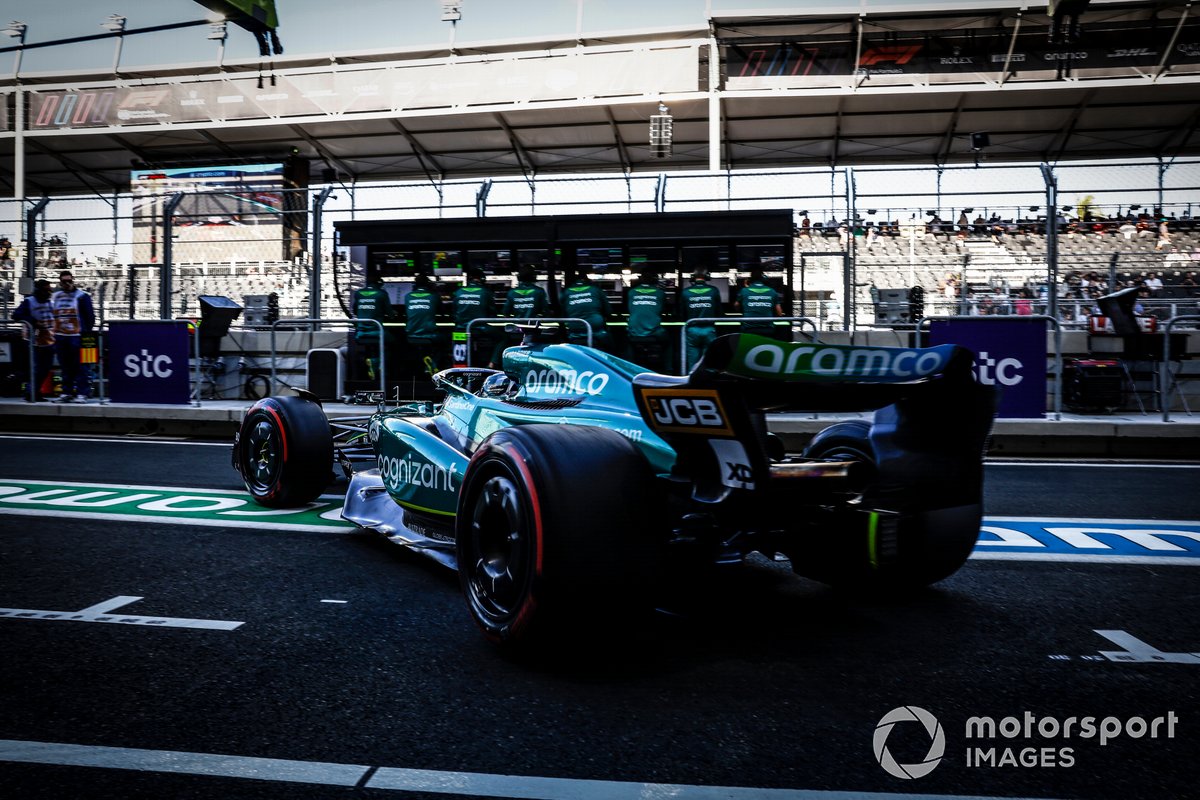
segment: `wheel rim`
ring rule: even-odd
[[[471,511],[467,558],[462,566],[469,569],[468,585],[472,598],[481,614],[494,621],[502,622],[516,615],[526,599],[529,582],[531,538],[519,488],[507,475],[497,475],[486,480]]]
[[[246,477],[252,491],[259,494],[268,492],[276,484],[281,464],[281,440],[274,425],[269,420],[260,420],[251,429],[246,438]]]

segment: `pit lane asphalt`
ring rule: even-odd
[[[502,659],[484,642],[467,619],[454,576],[372,536],[0,515],[0,606],[74,611],[117,597],[142,597],[120,613],[244,622],[233,631],[0,619],[0,739],[489,774],[735,787],[1047,797],[1180,797],[1194,795],[1200,734],[1200,664],[1116,663],[1095,654],[1119,648],[1096,630],[1123,630],[1166,652],[1200,652],[1200,572],[1191,566],[972,561],[939,587],[898,600],[845,597],[764,562],[714,582],[705,604],[686,617],[664,617],[607,656],[580,665],[568,658],[535,665]],[[1004,464],[988,467],[988,515],[1200,520],[1195,465],[1082,467]],[[239,487],[225,448],[154,442],[4,439],[0,477],[219,489]],[[231,778],[0,762],[0,783],[20,797],[397,797],[394,791]],[[1020,717],[1027,709],[1038,717],[1179,715],[1175,739],[1061,740],[1015,738],[984,745],[1072,747],[1075,766],[966,767],[963,728],[968,716]],[[885,774],[872,753],[872,734],[884,713],[907,704],[929,709],[945,726],[946,758],[927,778],[904,781]],[[902,764],[921,760],[930,740],[899,726],[886,744]]]

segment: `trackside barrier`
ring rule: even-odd
[[[477,324],[490,324],[494,325],[500,323],[510,324],[519,323],[553,322],[570,323],[580,323],[585,327],[587,336],[587,346],[593,346],[593,328],[587,321],[579,318],[478,318],[468,322],[466,329],[467,363],[470,366],[472,328]]]
[[[681,327],[680,336],[680,374],[685,376],[688,372],[686,363],[687,337],[687,331],[690,326],[705,323],[714,323],[725,326],[737,326],[739,330],[747,322],[752,324],[775,323],[789,323],[789,330],[792,323],[809,324],[813,329],[813,341],[820,342],[820,330],[818,321],[808,317],[771,317],[767,318],[726,316],[727,317],[698,317],[687,320]]]
[[[272,323],[270,329],[270,347],[271,371],[269,395],[273,395],[276,389],[277,379],[277,360],[276,333],[279,326],[284,325],[288,326],[301,324],[318,323],[354,329],[358,323],[371,323],[379,329],[381,354],[379,367],[380,389],[381,395],[386,398],[386,369],[384,363],[386,359],[383,357],[385,333],[384,325],[378,320],[371,318],[323,319],[310,318],[290,318],[278,320]]]
[[[1163,422],[1170,422],[1170,402],[1169,391],[1171,383],[1170,367],[1171,343],[1170,333],[1175,323],[1185,321],[1200,322],[1200,315],[1180,315],[1167,320],[1164,330],[1163,349],[1163,358],[1159,368],[1159,396],[1161,400]],[[1185,408],[1187,408],[1186,399],[1184,399]],[[1180,389],[1181,397],[1184,390]]]
[[[29,351],[28,356],[29,374],[26,401],[32,402],[32,397],[36,393],[35,380],[35,367],[34,363],[35,353],[35,332],[32,324],[24,320],[1,320],[0,328],[14,328],[19,325],[23,327]]]
[[[113,402],[107,396],[107,388],[105,356],[107,349],[107,340],[110,325],[116,323],[123,325],[131,324],[140,325],[164,324],[168,320],[139,320],[105,319],[95,331],[98,341],[96,372],[97,397],[101,405]],[[192,407],[200,407],[200,390],[202,378],[200,348],[200,339],[195,320],[186,318],[175,318],[169,322],[184,323],[190,327],[192,352],[190,360],[192,376],[189,395]]]
[[[928,323],[935,321],[962,321],[998,323],[1016,323],[1040,320],[1053,325],[1055,348],[1055,360],[1053,390],[1054,419],[1061,422],[1062,390],[1062,328],[1060,322],[1053,317],[1046,315],[1004,316],[990,316],[984,317],[965,315],[922,317],[916,324],[919,345],[923,334],[922,328]]]

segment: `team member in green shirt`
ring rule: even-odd
[[[536,283],[536,272],[533,266],[523,264],[518,271],[518,284],[508,292],[502,312],[503,316],[510,317],[520,320],[530,320],[545,317],[550,311],[549,301],[545,290]],[[500,366],[504,347],[519,344],[521,339],[520,335],[513,335],[496,342],[489,367],[496,368]]]
[[[663,371],[667,347],[667,334],[662,324],[666,297],[656,273],[648,270],[641,277],[638,283],[631,288],[627,295],[628,320],[627,327],[630,360],[655,371]]]
[[[484,282],[484,272],[475,266],[467,270],[467,282],[453,293],[454,323],[453,363],[466,365],[469,361],[468,344],[468,336],[476,345],[476,352],[491,353],[495,338],[485,324],[468,327],[473,320],[484,318],[494,318],[496,314],[493,292]]]
[[[508,293],[503,312],[504,316],[513,317],[519,319],[534,319],[546,316],[549,306],[548,300],[545,290],[536,283],[536,273],[533,267],[526,265],[520,268],[518,272],[518,284]]]
[[[761,269],[752,269],[748,284],[741,289],[738,295],[735,308],[744,317],[757,319],[783,316],[779,293],[773,288],[766,284]],[[776,333],[775,325],[768,322],[745,322],[741,332],[771,337]]]
[[[701,268],[691,276],[692,284],[683,290],[681,300],[682,316],[685,321],[700,318],[720,317],[723,313],[720,292],[716,287],[708,283],[709,274],[706,269]],[[686,367],[689,372],[701,359],[716,335],[715,325],[711,322],[698,322],[687,326],[685,334],[686,344]]]
[[[380,359],[384,359],[387,371],[391,372],[393,362],[391,356],[395,342],[395,330],[387,327],[383,328],[382,347],[379,326],[369,322],[360,322],[355,325],[355,341],[361,359],[360,363],[365,364],[368,377],[373,381],[377,378]],[[390,297],[384,288],[382,278],[376,275],[366,285],[355,292],[353,299],[353,316],[357,319],[376,320],[380,323],[396,322],[399,317],[391,303]]]
[[[440,307],[441,298],[435,290],[426,274],[420,272],[416,277],[412,291],[405,297],[406,322],[406,334],[409,347],[419,363],[423,364],[426,371],[432,374],[439,370],[444,359],[442,338],[436,326],[436,320]]]
[[[578,270],[572,283],[564,293],[562,301],[565,317],[582,319],[591,325],[594,347],[611,352],[611,338],[606,326],[606,321],[611,315],[611,307],[603,290],[591,283],[589,276],[582,270]],[[580,325],[569,329],[569,341],[578,344],[587,344],[586,330]]]

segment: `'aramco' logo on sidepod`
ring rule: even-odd
[[[944,731],[937,718],[925,709],[915,706],[904,706],[893,709],[883,716],[876,727],[873,738],[873,746],[875,757],[882,768],[892,776],[903,779],[914,779],[926,776],[939,764],[944,754],[946,745]],[[901,722],[918,722],[923,726],[931,741],[929,749],[923,760],[909,764],[898,763],[887,747],[887,741],[894,727]]]

